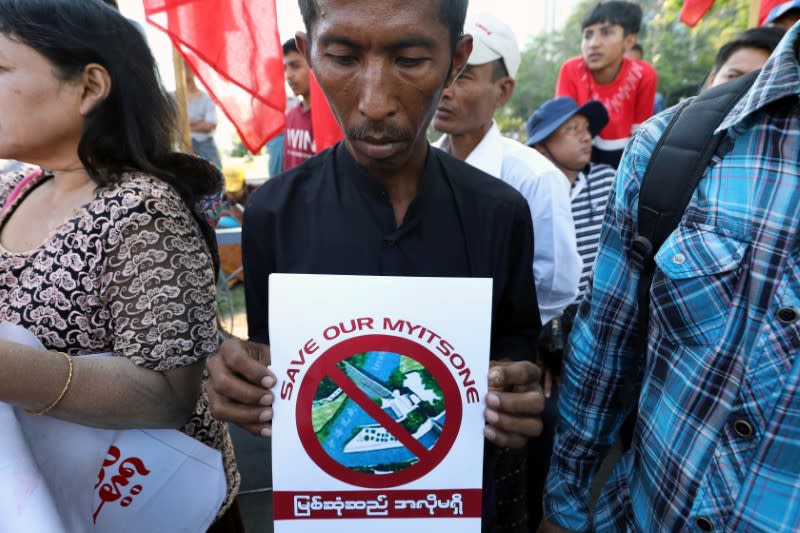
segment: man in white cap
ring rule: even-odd
[[[569,184],[562,173],[541,154],[512,139],[502,136],[493,118],[495,112],[506,104],[512,95],[521,58],[515,36],[505,23],[488,14],[477,14],[468,18],[464,31],[473,36],[473,50],[465,69],[453,84],[444,91],[433,122],[434,129],[446,134],[434,145],[477,168],[510,184],[524,196],[530,208],[535,236],[533,270],[542,324],[558,316],[575,298],[581,273],[581,260],[576,247],[575,229],[571,212]]]

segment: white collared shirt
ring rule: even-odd
[[[577,249],[575,229],[571,209],[569,181],[552,163],[534,149],[501,135],[498,127],[494,122],[489,131],[466,159],[467,163],[509,184],[521,193],[529,205],[534,231],[534,250],[533,271],[541,319],[543,324],[560,315],[565,308],[575,300],[582,269],[582,261]],[[445,135],[433,145],[450,153],[449,137]]]

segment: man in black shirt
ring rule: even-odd
[[[299,0],[308,34],[297,33],[297,45],[315,74],[345,132],[346,141],[266,183],[249,200],[243,227],[243,251],[250,342],[228,340],[208,363],[210,378],[207,386],[213,415],[266,436],[270,434],[273,375],[269,373],[268,286],[270,273],[346,274],[493,278],[493,293],[490,392],[487,397],[485,438],[500,447],[520,447],[542,430],[539,416],[545,403],[539,385],[539,369],[532,362],[540,324],[531,267],[533,234],[529,209],[523,197],[510,186],[429,146],[425,134],[443,89],[462,70],[471,50],[471,36],[461,36],[467,0]],[[487,461],[496,461],[497,448],[487,447]],[[489,505],[484,516],[492,517],[497,509]],[[490,499],[494,485],[487,486]]]

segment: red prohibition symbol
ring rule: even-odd
[[[371,334],[345,340],[333,346],[319,356],[309,368],[300,385],[296,409],[296,425],[301,442],[306,452],[318,467],[333,477],[343,482],[365,488],[379,489],[399,486],[419,479],[439,465],[447,455],[455,441],[461,426],[463,406],[458,386],[450,371],[438,356],[422,345],[410,340],[389,335]],[[441,390],[445,406],[445,417],[439,437],[430,449],[425,446],[378,405],[345,374],[337,364],[357,354],[369,352],[390,352],[410,358],[420,364],[435,380]],[[389,473],[374,473],[356,470],[342,464],[331,456],[322,446],[312,424],[312,408],[317,389],[325,376],[331,380],[357,405],[415,456],[417,461],[407,467]]]

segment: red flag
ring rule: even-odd
[[[680,13],[680,21],[689,26],[694,27],[714,4],[714,0],[685,0]]]
[[[317,153],[318,153],[334,145],[343,139],[343,134],[340,126],[335,117],[323,92],[311,70],[309,70],[310,98],[312,128],[314,141]]]
[[[167,33],[175,46],[207,89],[211,97],[235,126],[244,145],[253,153],[257,153],[267,141],[284,128],[286,100],[282,59],[282,50],[278,30],[275,0],[143,0],[147,21]]]

